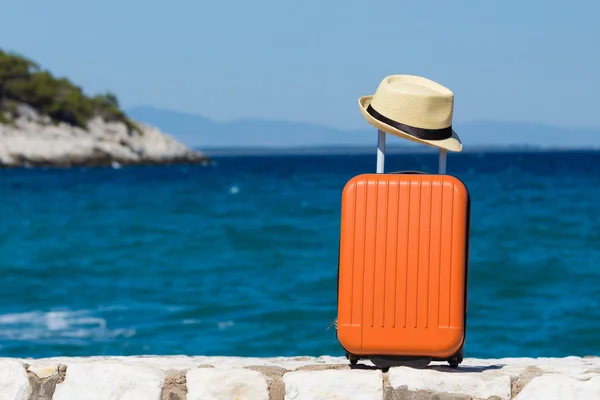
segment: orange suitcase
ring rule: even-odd
[[[378,160],[378,173],[358,175],[350,180],[343,189],[342,196],[339,264],[337,337],[352,365],[360,359],[368,358],[377,366],[410,365],[423,368],[433,361],[447,361],[455,369],[462,361],[466,333],[467,281],[469,238],[470,197],[466,186],[458,179],[445,173],[445,151],[440,156],[440,174],[408,173],[382,173],[383,163]]]

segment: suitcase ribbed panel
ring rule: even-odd
[[[354,327],[353,334],[361,336],[352,342],[363,348],[391,346],[385,343],[368,343],[396,339],[398,346],[411,346],[412,342],[422,340],[417,346],[427,347],[427,337],[443,339],[444,330],[464,330],[464,301],[467,200],[466,188],[456,179],[445,175],[384,175],[364,175],[354,178],[345,188],[342,207],[342,228],[340,242],[340,282],[338,328],[343,333],[345,327]]]

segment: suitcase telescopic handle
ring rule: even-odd
[[[378,130],[378,137],[377,154],[377,158],[376,173],[384,173],[385,154],[386,148],[386,134],[383,130]]]
[[[441,149],[440,147],[439,153],[438,172],[440,174],[446,174],[447,149]]]
[[[377,160],[376,169],[376,173],[384,173],[386,145],[386,134],[383,130],[378,130]],[[440,148],[439,150],[438,173],[441,174],[446,174],[447,156],[447,150]]]

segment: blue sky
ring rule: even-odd
[[[559,126],[600,127],[600,23],[600,0],[557,1],[539,0],[416,1],[262,0],[244,1],[156,0],[111,0],[93,1],[71,0],[2,0],[1,47],[28,55],[56,74],[69,77],[90,93],[110,90],[118,94],[123,106],[150,105],[200,114],[219,120],[249,117],[321,123],[340,128],[365,128],[365,123],[357,109],[357,97],[374,91],[384,75],[408,73],[425,76],[444,84],[455,92],[455,122],[486,119],[543,122]]]

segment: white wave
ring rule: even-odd
[[[71,338],[101,340],[119,337],[132,337],[136,331],[132,329],[108,329],[106,319],[94,316],[92,310],[53,310],[51,311],[35,311],[23,313],[0,314],[0,340],[19,340],[23,341],[42,340],[57,340]]]
[[[222,322],[218,322],[218,325],[219,329],[225,329],[234,325],[234,321],[224,321]]]
[[[100,311],[124,311],[129,310],[129,307],[121,305],[112,305],[106,306],[100,305],[102,306],[98,306],[97,310]]]

